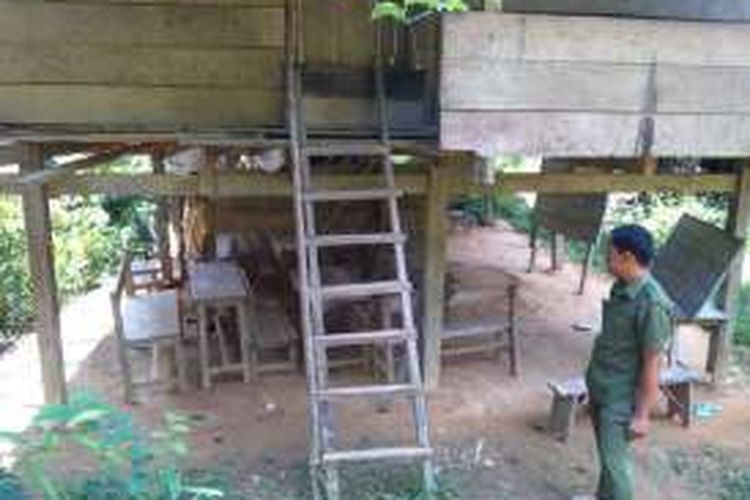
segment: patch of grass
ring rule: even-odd
[[[423,488],[421,470],[420,466],[406,467],[388,467],[381,464],[342,467],[340,471],[341,497],[345,499],[368,500],[423,500],[427,498]],[[231,491],[227,498],[233,499],[246,498],[250,495],[254,500],[302,500],[310,497],[310,487],[307,466],[301,463],[288,470],[269,470],[251,476],[250,480],[237,478],[244,484],[236,484],[233,490],[225,487],[225,491]],[[443,471],[438,478],[439,490],[435,496],[436,500],[456,500],[460,498],[457,476],[449,471]]]
[[[404,467],[398,469],[378,467],[359,468],[347,470],[344,475],[345,489],[349,491],[349,495],[344,495],[345,498],[355,498],[365,500],[426,500],[427,496],[423,488],[422,476],[420,466]],[[460,498],[456,484],[451,475],[444,472],[439,478],[439,490],[435,496],[436,500],[454,500]]]
[[[696,450],[671,449],[667,451],[672,472],[688,481],[695,492],[703,494],[710,498],[720,500],[744,500],[750,498],[750,464],[738,458],[734,452],[712,446],[706,446]]]

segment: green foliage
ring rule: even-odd
[[[738,313],[735,326],[734,341],[741,345],[750,346],[750,283],[743,285],[740,295]]]
[[[514,195],[499,195],[492,198],[492,206],[493,214],[506,220],[517,230],[527,232],[531,231],[533,223],[533,211],[525,199]]]
[[[91,288],[103,274],[112,270],[119,256],[118,248],[121,244],[119,231],[109,224],[109,216],[90,198],[64,198],[51,202],[51,211],[55,253],[56,275],[61,297],[65,299],[77,293]],[[15,335],[27,328],[33,315],[25,229],[23,222],[21,200],[16,198],[2,197],[0,201],[0,277],[0,331],[5,335]]]
[[[532,225],[532,210],[524,198],[518,196],[502,194],[504,195],[485,196],[475,195],[464,197],[451,205],[451,209],[461,211],[476,224],[486,223],[495,218],[501,218],[509,222],[515,229],[525,232],[530,232]]]
[[[374,7],[372,13],[373,19],[384,19],[389,18],[401,22],[408,22],[412,17],[423,13],[436,12],[465,12],[469,8],[463,0],[404,0],[400,1],[386,0],[380,0]]]
[[[163,429],[147,433],[135,425],[131,416],[88,394],[75,394],[68,404],[45,406],[34,418],[30,428],[22,433],[0,433],[0,439],[12,442],[16,447],[16,467],[25,486],[36,495],[41,495],[47,500],[158,500],[203,499],[224,497],[221,490],[195,485],[187,481],[181,465],[188,452],[185,438],[190,431],[189,418],[176,414],[166,413]],[[93,462],[94,466],[80,476],[67,474],[63,477],[56,477],[49,471],[51,462],[74,452],[78,463],[85,456]],[[11,480],[0,476],[0,492],[4,483],[7,488]]]
[[[114,271],[121,257],[123,247],[146,251],[153,249],[154,239],[152,230],[154,218],[155,204],[137,197],[109,198],[98,196],[59,197],[50,203],[55,255],[55,269],[59,292],[63,301],[95,286],[101,277]],[[33,315],[30,279],[21,201],[19,197],[0,197],[0,347],[28,329]]]
[[[134,196],[110,198],[103,198],[100,204],[102,209],[109,215],[110,224],[120,232],[120,239],[130,250],[145,252],[153,250],[156,239],[153,230],[155,220],[156,204],[142,198]]]
[[[5,342],[9,341],[26,327],[31,320],[30,279],[26,254],[26,243],[24,229],[21,216],[21,205],[20,198],[0,197],[0,347]]]
[[[685,196],[673,193],[660,193],[656,194],[642,193],[643,194],[611,196],[606,219],[609,227],[629,223],[640,223],[651,231],[657,244],[663,244],[681,216],[686,213],[718,226],[724,226],[728,204],[726,197],[705,195],[695,196]]]
[[[77,197],[53,200],[51,213],[54,239],[55,239],[55,267],[60,295],[65,298],[92,288],[103,274],[113,270],[119,258],[122,243],[118,229],[109,225],[109,217],[94,199]]]

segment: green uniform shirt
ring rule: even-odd
[[[661,287],[649,273],[637,282],[631,283],[619,281],[612,286],[609,300],[604,300],[602,332],[596,339],[586,375],[586,382],[593,402],[603,405],[621,405],[625,408],[630,408],[634,403],[640,375],[643,351],[647,349],[665,351],[669,343],[673,327],[672,317],[673,305]]]

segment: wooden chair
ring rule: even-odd
[[[150,258],[142,255],[139,256],[132,252],[127,252],[127,257],[129,264],[129,270],[126,276],[126,292],[131,296],[142,291],[151,292],[176,287],[178,284],[171,274],[175,267],[174,263],[169,259]]]
[[[160,385],[166,382],[172,383],[176,382],[180,389],[185,389],[184,354],[181,338],[181,327],[179,291],[174,289],[141,294],[128,293],[128,283],[131,266],[131,257],[128,253],[123,261],[115,290],[110,295],[118,353],[118,358],[123,378],[125,402],[135,403],[135,388],[143,386]],[[130,353],[137,350],[149,350],[151,357],[151,367],[149,376],[141,380],[134,379]],[[160,378],[160,358],[164,350],[171,351],[173,360],[169,375],[166,380]],[[176,381],[172,375],[176,372],[177,376]]]

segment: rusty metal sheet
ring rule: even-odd
[[[594,241],[599,233],[606,207],[607,194],[576,195],[554,194],[540,194],[537,198],[534,214],[535,220],[540,227],[562,234],[568,238],[588,242]]]
[[[734,258],[743,246],[743,241],[726,231],[689,215],[683,215],[667,241],[659,251],[652,266],[652,273],[662,286],[678,308],[678,315],[684,318],[700,317],[702,309],[710,306],[711,299],[719,288]]]

